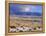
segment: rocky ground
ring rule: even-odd
[[[20,17],[10,16],[10,23],[9,27],[10,25],[9,30],[10,28],[9,32],[21,32],[34,31],[42,31],[42,19],[40,18],[24,18]]]

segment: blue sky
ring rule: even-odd
[[[23,15],[29,13],[28,15],[32,13],[39,14],[39,15],[42,14],[42,6],[40,5],[33,5],[27,4],[29,5],[19,4],[10,4],[10,14],[12,15],[16,14],[14,15]]]

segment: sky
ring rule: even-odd
[[[42,5],[37,5],[25,4],[12,4],[14,3],[10,4],[10,15],[41,15],[42,13]]]

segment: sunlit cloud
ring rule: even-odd
[[[26,6],[28,5],[22,5],[24,6],[19,6],[21,12],[37,12],[41,13],[42,11],[42,6],[36,6],[30,5]]]
[[[20,11],[25,12],[30,12],[31,8],[30,10],[30,7],[22,7]]]

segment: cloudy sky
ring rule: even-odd
[[[29,5],[19,4],[10,4],[10,13],[11,15],[17,13],[15,14],[20,14],[25,12],[26,13],[40,13],[41,15],[42,11],[42,6],[40,5],[35,5],[27,4]]]

